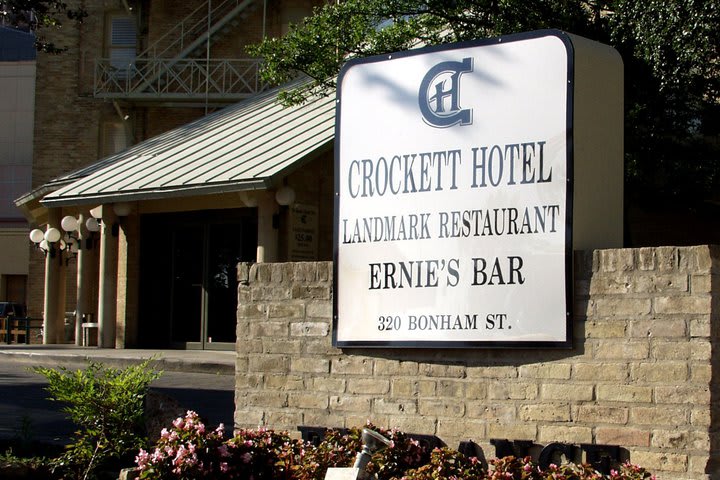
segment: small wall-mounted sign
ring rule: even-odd
[[[289,226],[288,257],[290,261],[316,261],[318,253],[318,209],[316,206],[296,203],[291,206],[289,212]]]
[[[575,67],[574,39],[583,45],[595,43],[557,31],[540,31],[481,41],[449,45],[349,61],[339,77],[336,146],[335,310],[334,345],[339,346],[459,347],[512,345],[569,347],[571,343],[571,291],[573,232],[575,81],[579,72]]]

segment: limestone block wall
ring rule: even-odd
[[[649,467],[663,479],[693,479],[720,478],[717,460],[720,439],[718,435],[718,332],[720,247],[699,246],[606,250],[575,253],[574,347],[570,350],[528,349],[336,349],[331,346],[332,310],[332,266],[331,262],[239,265],[239,292],[235,428],[264,426],[293,431],[299,426],[347,427],[363,425],[367,419],[380,426],[396,427],[411,433],[436,435],[452,447],[469,438],[479,444],[488,458],[496,455],[490,439],[530,440],[543,446],[553,442],[618,445],[633,462]]]

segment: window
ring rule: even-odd
[[[126,149],[129,145],[128,137],[124,123],[120,121],[104,121],[101,126],[101,146],[100,157],[103,158]]]
[[[125,78],[134,67],[134,61],[136,56],[137,36],[137,29],[135,20],[132,16],[124,15],[112,15],[108,18],[107,31],[108,39],[107,37],[108,54],[111,66],[115,71],[117,77]]]

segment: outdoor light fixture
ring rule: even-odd
[[[125,202],[113,203],[113,210],[115,214],[119,217],[124,217],[128,216],[131,212],[132,208],[131,204]]]
[[[95,233],[99,231],[100,229],[100,225],[98,219],[94,218],[95,217],[91,217],[86,220],[86,227],[91,233]]]
[[[329,468],[326,473],[325,480],[368,480],[374,477],[366,473],[366,467],[374,453],[383,449],[390,445],[391,441],[379,433],[364,427],[361,434],[362,446],[362,450],[357,454],[355,462],[352,468]]]
[[[50,227],[44,232],[40,229],[34,229],[29,233],[29,237],[37,249],[42,251],[44,255],[54,258],[60,253],[61,262],[63,259],[62,253],[65,252],[69,254],[64,258],[66,265],[72,257],[76,256],[78,251],[82,248],[82,243],[80,239],[80,224],[78,218],[71,215],[67,215],[61,219],[60,225],[61,229]],[[85,249],[91,249],[93,245],[93,240],[92,235],[99,230],[99,225],[96,219],[91,217],[85,223],[91,235],[86,239]]]
[[[29,235],[30,240],[34,243],[35,247],[41,250],[45,256],[49,256],[54,259],[60,253],[59,257],[61,262],[63,261],[62,252],[66,252],[74,254],[77,252],[77,244],[68,237],[68,241],[62,238],[63,234],[59,229],[52,227],[43,232],[41,229],[33,229]],[[70,256],[64,259],[66,264],[70,261]]]
[[[295,191],[290,187],[286,185],[277,190],[275,197],[278,204],[282,206],[289,206],[293,204],[295,200]]]
[[[257,197],[254,193],[245,191],[240,191],[242,192],[238,192],[240,199],[246,207],[252,208],[257,207],[258,203]]]

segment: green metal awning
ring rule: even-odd
[[[270,188],[282,177],[312,158],[321,150],[327,148],[334,138],[335,120],[335,103],[334,96],[316,98],[302,106],[284,107],[277,102],[278,88],[229,107],[185,125],[144,141],[82,169],[56,179],[41,187],[45,191],[56,189],[42,198],[41,202],[45,207],[144,200]]]

